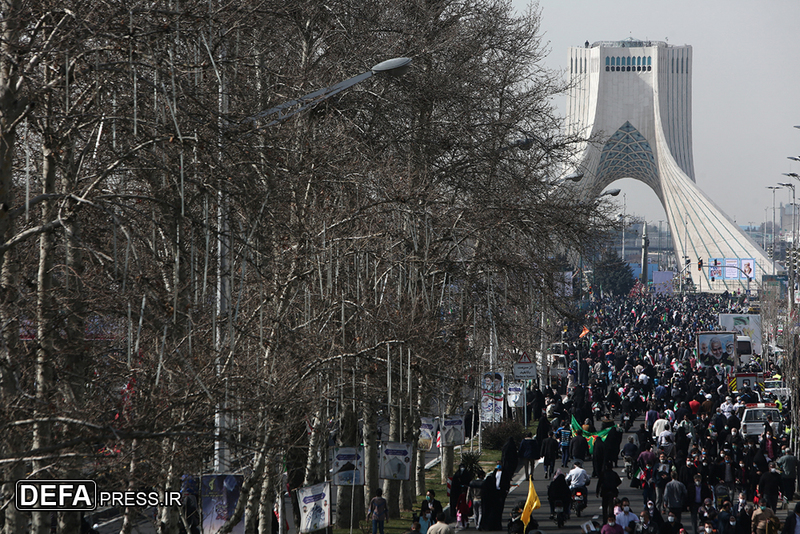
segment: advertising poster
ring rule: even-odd
[[[364,452],[363,447],[334,447],[332,451],[332,481],[334,485],[364,485]]]
[[[702,332],[697,334],[697,350],[699,362],[706,366],[712,366],[721,365],[726,366],[733,365],[735,349],[735,333],[731,332]]]
[[[383,442],[382,447],[380,461],[380,478],[392,480],[409,480],[411,468],[411,456],[413,448],[411,443],[393,442]]]
[[[435,426],[435,420],[431,417],[421,417],[420,435],[418,441],[418,447],[420,450],[427,451],[431,449],[433,445],[433,441]]]
[[[330,524],[330,482],[325,482],[316,485],[297,489],[297,496],[298,504],[300,511],[300,533],[307,533],[327,528]]]
[[[481,408],[480,414],[481,422],[489,423],[502,422],[504,403],[504,374],[497,372],[490,372],[483,375],[482,383]]]
[[[745,258],[741,260],[741,268],[742,270],[741,277],[745,279],[749,277],[752,278],[754,277],[755,269],[755,260],[752,258]]]
[[[727,258],[723,261],[725,266],[724,273],[725,279],[740,279],[739,260],[736,258]]]
[[[525,387],[523,382],[508,382],[508,395],[507,397],[509,408],[521,408],[525,406],[525,399],[524,397]]]
[[[673,292],[673,283],[674,271],[653,271],[653,282],[654,290],[657,295],[671,295]]]
[[[750,337],[754,354],[763,354],[762,349],[761,315],[757,314],[719,314],[719,324],[724,330],[736,332],[738,335]]]
[[[243,481],[243,475],[223,474],[216,475],[203,475],[201,479],[202,519],[202,532],[217,532],[232,515],[238,501]],[[244,534],[244,521],[242,520],[231,530],[235,534]]]
[[[721,264],[719,265],[714,265],[712,264],[709,268],[709,279],[718,280],[722,280],[722,268]]]
[[[460,415],[445,415],[443,420],[442,431],[442,443],[444,446],[463,445],[465,441],[464,438],[464,418]]]

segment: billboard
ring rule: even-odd
[[[435,425],[435,421],[433,417],[421,417],[420,434],[418,440],[418,448],[421,450],[427,451],[431,449],[433,445],[433,441]]]
[[[240,494],[244,476],[231,474],[219,474],[217,475],[202,475],[201,480],[202,522],[202,532],[217,532],[233,514]],[[244,521],[242,520],[231,530],[235,534],[242,534],[244,530]]]
[[[707,263],[709,279],[716,280],[746,280],[755,276],[756,263],[754,258],[710,258]]]
[[[653,279],[653,287],[656,295],[672,295],[673,291],[673,283],[674,271],[655,271],[652,273]]]
[[[297,489],[297,499],[300,512],[300,533],[307,533],[327,528],[330,524],[330,482],[324,482],[316,485]]]
[[[508,387],[508,405],[512,408],[521,408],[525,406],[525,384],[522,382],[509,382]]]
[[[729,366],[735,362],[735,332],[698,332],[697,337],[697,349],[698,361],[705,366],[714,366],[718,365]]]
[[[332,451],[332,481],[334,485],[364,485],[364,451],[363,447],[334,447]]]
[[[463,445],[465,441],[464,438],[464,417],[461,415],[445,415],[443,419],[442,430],[442,445],[444,446]]]
[[[481,406],[480,414],[481,422],[490,423],[501,422],[503,417],[504,401],[504,374],[497,372],[489,372],[483,375],[482,383]]]
[[[411,455],[413,451],[413,447],[411,443],[394,442],[383,442],[382,447],[380,461],[380,478],[392,480],[409,480],[411,468]]]
[[[753,349],[753,354],[763,355],[762,348],[761,316],[758,314],[719,314],[718,323],[724,330],[735,332],[740,336],[746,336],[750,337]]]

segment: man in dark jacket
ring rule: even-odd
[[[541,455],[544,460],[545,479],[551,477],[553,473],[555,464],[559,451],[559,443],[554,437],[554,433],[551,431],[541,445]]]
[[[761,475],[758,484],[758,492],[761,497],[770,508],[775,511],[777,506],[778,496],[781,484],[781,478],[776,465],[774,462],[769,462],[769,471]]]
[[[784,522],[783,528],[780,534],[794,534],[795,531],[798,524],[800,524],[800,502],[796,503],[794,508],[794,512],[789,515]]]
[[[602,497],[602,503],[603,517],[608,517],[613,511],[615,498],[617,497],[619,492],[618,488],[621,484],[621,480],[619,476],[613,468],[611,462],[607,461],[604,469],[596,486],[596,497]]]
[[[533,471],[535,466],[537,444],[531,432],[528,432],[525,438],[521,440],[518,452],[519,461],[521,461],[525,468],[525,475],[526,481],[529,477],[533,478]]]

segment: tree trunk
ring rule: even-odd
[[[364,451],[365,455],[364,462],[364,477],[366,491],[364,497],[363,508],[367,509],[372,495],[379,486],[379,465],[377,441],[377,424],[376,411],[371,403],[367,402],[362,402],[362,416],[364,423],[363,429]]]
[[[53,409],[53,358],[55,351],[56,324],[53,318],[54,308],[52,295],[53,283],[53,252],[55,237],[53,232],[45,232],[40,235],[39,244],[39,265],[37,279],[37,333],[38,347],[36,351],[36,406],[34,412],[37,419],[50,417]],[[55,193],[55,156],[51,147],[46,144],[43,148],[44,157],[43,164],[43,194]],[[33,426],[33,449],[45,448],[51,441],[51,423],[44,421],[36,421]],[[48,534],[51,526],[51,512],[33,512],[32,517],[32,525],[31,529],[34,534]],[[42,220],[45,224],[54,218],[56,209],[53,201],[43,201],[42,206]],[[43,470],[49,461],[33,461],[34,471]]]
[[[402,503],[400,500],[400,487],[401,481],[397,480],[384,480],[383,494],[388,504],[388,519],[399,519]],[[400,441],[400,436],[401,430],[399,426],[399,415],[397,406],[392,406],[390,410],[390,420],[389,439],[392,441]]]

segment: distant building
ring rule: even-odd
[[[585,177],[574,186],[586,197],[595,197],[613,182],[625,178],[637,179],[650,186],[664,206],[671,232],[675,254],[682,269],[688,259],[694,266],[702,258],[704,270],[687,270],[702,289],[719,291],[739,289],[748,285],[741,269],[753,270],[757,281],[765,274],[772,274],[773,266],[765,251],[720,210],[696,185],[693,163],[691,120],[692,116],[692,47],[675,46],[662,42],[627,39],[622,41],[596,42],[588,47],[575,47],[569,49],[569,70],[572,86],[567,103],[567,125],[569,133],[579,134],[592,140],[583,145],[576,167]],[[715,270],[712,283],[709,267],[715,260],[726,266],[721,277]]]

